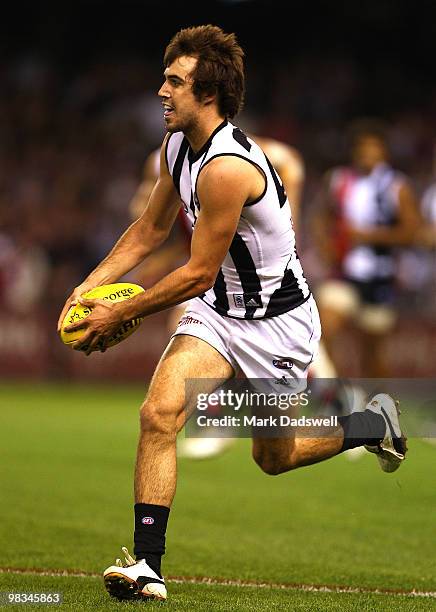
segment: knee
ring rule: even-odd
[[[255,462],[260,468],[263,472],[269,475],[274,476],[278,475],[291,469],[290,467],[286,465],[282,458],[278,455],[274,453],[269,452],[262,449],[253,448],[253,458]]]
[[[157,404],[153,401],[145,400],[140,410],[140,427],[142,432],[164,434],[172,434],[176,435],[177,431],[177,412],[176,407],[168,404],[162,403]]]

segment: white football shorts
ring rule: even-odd
[[[203,340],[216,349],[232,366],[237,377],[244,376],[251,379],[284,379],[297,382],[306,379],[309,366],[316,355],[321,334],[321,326],[317,307],[314,299],[311,295],[308,300],[298,307],[281,315],[269,318],[248,320],[222,316],[198,297],[190,301],[173,335],[190,335]]]

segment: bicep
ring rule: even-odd
[[[199,267],[209,270],[212,275],[216,275],[230,247],[236,232],[242,209],[249,196],[250,190],[250,177],[254,169],[241,166],[239,162],[224,161],[205,172],[198,185],[198,194],[201,204],[199,213],[192,237],[190,264]]]
[[[203,208],[199,214],[192,236],[191,247],[190,264],[196,267],[207,269],[213,274],[217,273],[230,247],[238,225],[239,215],[233,215],[228,213],[225,215],[219,215],[213,211]]]
[[[149,200],[142,216],[147,223],[157,228],[169,230],[172,226],[177,215],[180,205],[180,201],[177,193],[175,189],[171,178],[164,177],[160,177],[155,184],[151,192]]]
[[[168,171],[166,165],[164,149],[165,149],[165,140],[161,150],[160,161],[160,171],[156,181],[152,189],[147,203],[141,216],[140,222],[163,232],[169,232],[174,222],[180,207],[180,200],[171,176]]]

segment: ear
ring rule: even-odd
[[[213,104],[217,102],[217,94],[215,93],[203,93],[201,99],[202,104],[206,106]]]

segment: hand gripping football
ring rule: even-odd
[[[113,302],[120,302],[132,298],[145,290],[139,285],[128,283],[116,283],[106,285],[98,286],[82,295],[84,298],[93,299],[101,299]],[[91,308],[78,303],[69,309],[63,321],[60,336],[64,344],[68,345],[73,343],[80,339],[85,332],[84,328],[69,333],[64,331],[65,327],[84,319],[92,312]],[[139,326],[144,318],[138,317],[124,323],[118,331],[107,341],[106,346],[108,348],[118,344],[132,334]],[[98,345],[95,350],[99,350]],[[82,350],[87,350],[84,346]]]

